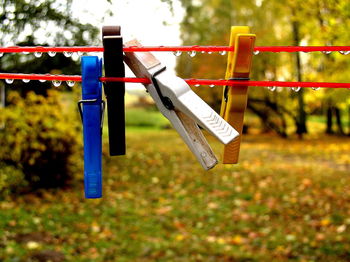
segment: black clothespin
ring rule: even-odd
[[[125,132],[125,82],[104,82],[104,91],[106,96],[107,102],[108,123],[109,143],[110,156],[125,155],[126,151]],[[125,68],[123,62],[123,41],[120,32],[120,26],[104,26],[102,30],[104,51],[104,68],[106,77],[125,77]]]

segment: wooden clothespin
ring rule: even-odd
[[[103,84],[107,102],[108,124],[109,148],[110,156],[125,155],[126,151],[125,132],[125,82],[107,82]],[[123,61],[123,40],[120,34],[120,26],[104,26],[102,31],[103,31],[104,61],[105,77],[125,77],[125,69]]]
[[[244,113],[247,105],[248,91],[248,86],[242,82],[242,85],[228,86],[224,87],[223,98],[221,108],[221,116],[234,128],[239,132],[240,136],[228,144],[224,146],[223,163],[226,164],[234,164],[238,163],[241,138],[243,127]],[[254,34],[250,34],[250,29],[246,26],[231,26],[230,46],[234,47],[234,51],[228,53],[228,60],[226,74],[225,78],[228,80],[249,80],[249,76],[252,63],[252,59],[256,35]]]

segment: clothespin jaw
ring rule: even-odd
[[[234,164],[238,163],[239,154],[244,117],[244,113],[247,106],[248,90],[248,86],[242,83],[242,85],[228,86],[224,87],[223,96],[221,107],[221,116],[232,126],[239,132],[240,136],[230,143],[224,146],[223,163],[226,164]],[[235,80],[249,80],[249,76],[251,68],[256,35],[249,33],[249,27],[243,26],[231,26],[230,46],[234,47],[234,51],[228,53],[228,60],[226,74],[225,78]]]
[[[193,92],[184,80],[168,72],[165,67],[149,52],[141,52],[135,53],[129,52],[125,54],[125,61],[137,77],[145,77],[151,79],[151,84],[146,85],[146,88],[154,100],[158,108],[163,114],[169,120],[205,170],[210,169],[218,162],[210,147],[200,130],[197,124],[206,129],[223,143],[229,143],[239,134],[229,125],[213,110]],[[134,40],[125,44],[125,46],[140,46],[140,43]]]
[[[80,100],[78,104],[83,124],[84,150],[84,180],[85,198],[98,198],[102,197],[102,127],[103,121],[104,103],[102,100],[102,85],[99,79],[102,74],[102,64],[100,59],[96,56],[83,56],[81,61],[82,67],[82,100]]]
[[[107,82],[103,84],[107,102],[108,123],[109,151],[111,156],[125,155],[126,151],[125,132],[125,82]],[[120,34],[120,26],[104,26],[102,30],[104,51],[104,68],[106,77],[125,77],[125,69],[123,61],[123,40]]]

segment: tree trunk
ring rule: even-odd
[[[334,108],[334,109],[336,120],[337,125],[338,129],[338,134],[341,135],[345,135],[345,134],[342,124],[341,116],[341,112],[339,108],[337,107]]]
[[[265,132],[271,130],[275,131],[278,135],[284,138],[287,138],[287,134],[286,130],[287,126],[286,121],[283,114],[280,110],[276,110],[277,105],[274,104],[269,101],[250,98],[247,106],[249,110],[250,110],[260,118],[263,127],[263,131]],[[271,119],[274,117],[277,117],[281,120],[281,124],[277,123]],[[262,109],[262,106],[266,108]]]
[[[332,127],[333,118],[332,120],[333,115],[332,112],[332,108],[333,107],[329,106],[327,108],[327,123],[326,134],[332,134],[334,133]]]
[[[348,119],[348,134],[350,137],[350,105],[348,108],[348,114],[349,112]]]
[[[296,123],[297,127],[296,132],[301,140],[303,138],[303,134],[307,134],[306,119],[305,105],[304,98],[304,90],[302,87],[297,94],[298,98],[298,115]],[[294,45],[297,46],[300,44],[299,24],[297,21],[293,21],[292,24],[292,28]],[[296,52],[296,64],[295,64],[297,80],[300,82],[302,81],[302,68],[300,54],[299,52]],[[295,11],[293,8],[292,13],[295,18]]]

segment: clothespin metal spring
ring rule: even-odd
[[[78,108],[82,123],[83,123],[83,115],[82,104],[87,103],[92,103],[97,102],[97,99],[84,99],[86,100],[82,100],[78,101]],[[102,109],[101,120],[101,135],[102,133],[104,118],[105,106],[105,102],[103,99],[101,102]]]

